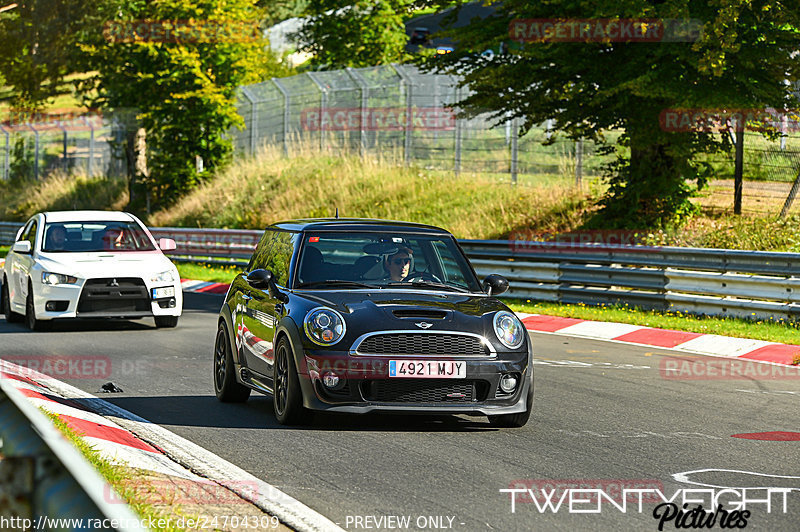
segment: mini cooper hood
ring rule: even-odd
[[[44,270],[84,278],[111,277],[148,277],[152,274],[174,269],[174,265],[161,253],[157,251],[149,251],[145,252],[126,252],[120,253],[104,252],[82,253],[40,253],[39,262]]]
[[[432,321],[445,320],[450,322],[469,317],[481,317],[485,314],[508,309],[505,305],[496,299],[482,295],[463,293],[427,291],[406,289],[390,290],[377,290],[371,291],[346,291],[337,292],[321,291],[302,294],[308,299],[341,312],[347,320],[349,315],[357,320],[362,313],[365,317],[380,315],[381,310],[387,317],[406,320],[412,319]]]

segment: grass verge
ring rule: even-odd
[[[244,268],[236,266],[214,266],[195,263],[176,262],[179,274],[182,279],[187,279],[223,283],[231,283],[237,273],[244,271]]]
[[[52,422],[64,435],[84,456],[95,469],[113,488],[121,498],[135,513],[148,522],[159,522],[168,523],[170,518],[174,521],[174,516],[164,513],[148,503],[138,500],[138,496],[142,493],[141,475],[137,470],[124,466],[113,464],[106,460],[55,414],[46,410],[42,410]],[[182,532],[183,529],[168,525],[164,527],[157,527],[153,530],[164,532]]]

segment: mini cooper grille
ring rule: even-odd
[[[357,348],[357,353],[368,354],[391,355],[423,355],[446,356],[489,356],[490,352],[487,346],[476,337],[462,335],[448,334],[392,333],[371,336],[365,339]]]
[[[144,281],[140,278],[104,278],[102,279],[90,279],[86,281],[78,305],[78,313],[105,312],[140,312],[150,310],[150,299]]]
[[[395,403],[466,403],[485,400],[488,387],[484,381],[462,380],[455,382],[451,379],[422,379],[418,380],[406,379],[391,379],[366,381],[362,383],[362,393],[365,399],[369,401]]]

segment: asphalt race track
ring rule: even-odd
[[[283,428],[274,421],[270,399],[256,393],[243,405],[221,404],[213,395],[211,353],[221,296],[186,294],[185,311],[177,330],[156,330],[151,320],[58,323],[51,332],[35,333],[0,319],[0,357],[28,366],[53,355],[77,361],[70,375],[52,375],[178,433],[279,488],[351,531],[398,528],[437,530],[658,530],[659,520],[652,516],[660,501],[652,491],[644,494],[640,513],[636,493],[619,496],[619,488],[655,489],[682,505],[683,497],[699,500],[688,505],[687,512],[701,504],[708,513],[713,510],[707,491],[678,491],[746,487],[750,516],[718,513],[712,529],[737,527],[758,530],[796,530],[800,519],[800,442],[791,435],[799,430],[800,379],[796,377],[727,379],[714,377],[676,378],[664,369],[666,357],[704,362],[712,359],[614,343],[535,334],[535,408],[530,423],[522,429],[493,429],[484,418],[392,416],[319,416],[311,427]],[[544,507],[543,490],[554,494],[552,502],[569,495],[557,509]],[[101,393],[100,387],[111,380],[123,393]],[[740,501],[741,492],[720,495],[719,503]],[[764,440],[735,435],[780,431]],[[600,498],[590,498],[578,488],[602,489]],[[676,530],[676,518],[664,523],[663,530]],[[690,525],[697,515],[684,517],[679,524]],[[535,504],[526,488],[533,490],[539,504]],[[660,514],[672,510],[664,504]]]

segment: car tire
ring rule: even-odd
[[[226,327],[223,322],[220,324],[215,342],[214,355],[214,376],[213,374],[215,392],[218,399],[223,402],[244,402],[250,397],[251,389],[237,382],[235,374],[235,368],[231,351],[229,338]]]
[[[502,428],[520,428],[527,424],[528,421],[532,412],[533,402],[533,388],[531,384],[531,387],[526,398],[526,410],[523,412],[512,414],[505,414],[493,416],[488,416],[489,422],[492,426]]]
[[[156,328],[175,328],[177,325],[179,320],[179,316],[156,316],[154,317]]]
[[[2,286],[2,292],[1,299],[0,303],[2,304],[4,314],[7,322],[10,323],[18,323],[23,320],[23,316],[11,310],[10,298],[7,286],[7,280],[4,276]]]
[[[47,329],[48,322],[36,319],[32,284],[29,280],[28,293],[26,300],[25,325],[32,331],[43,331]]]
[[[310,418],[310,412],[302,406],[302,393],[289,340],[285,336],[280,339],[275,350],[275,356],[273,366],[273,406],[275,415],[278,422],[283,425],[299,425],[308,422]]]

